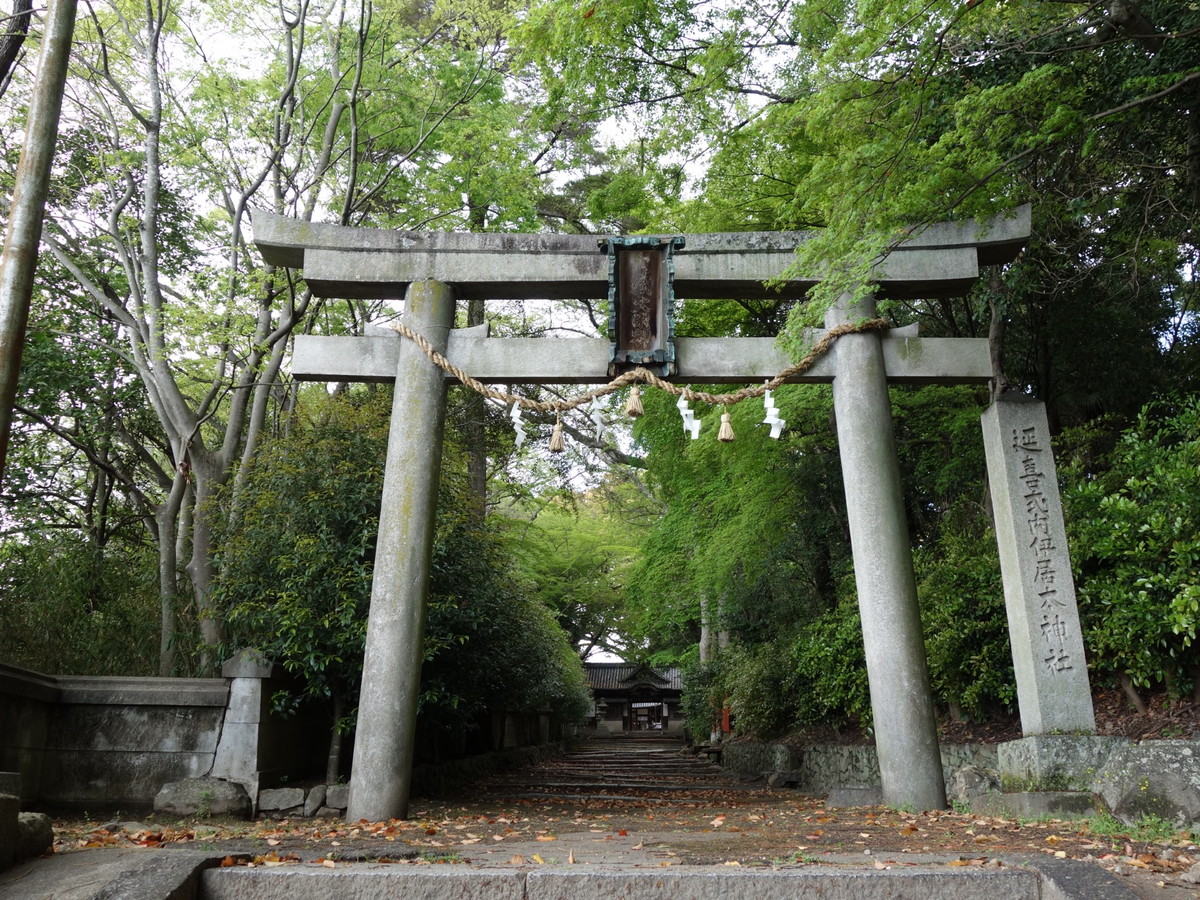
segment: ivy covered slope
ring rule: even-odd
[[[1101,428],[1080,429],[1068,436],[1076,442],[1066,474],[1070,486],[1065,498],[1070,514],[1072,549],[1080,585],[1079,598],[1093,670],[1117,678],[1136,707],[1146,709],[1137,690],[1165,685],[1175,695],[1191,686],[1194,699],[1200,702],[1200,647],[1196,643],[1200,611],[1200,397],[1194,394],[1184,398],[1166,399],[1149,404],[1107,453],[1097,453],[1093,442],[1104,434]]]

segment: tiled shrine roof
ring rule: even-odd
[[[632,663],[596,663],[588,662],[584,664],[590,688],[594,690],[613,691],[628,690],[638,685],[650,685],[661,690],[672,691],[682,691],[682,680],[680,671],[677,667],[655,668],[642,664]]]

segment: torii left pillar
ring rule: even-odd
[[[404,341],[399,349],[371,597],[347,819],[376,821],[408,817],[426,611],[446,406],[446,384],[442,373],[412,341]],[[427,281],[411,283],[407,291],[403,323],[421,334],[441,353],[445,353],[455,310],[454,292],[444,283]]]

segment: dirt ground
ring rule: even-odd
[[[911,813],[884,808],[827,809],[823,800],[787,790],[773,791],[723,778],[707,789],[689,791],[664,801],[662,793],[621,791],[621,797],[490,799],[483,788],[457,801],[415,801],[412,819],[375,823],[304,819],[275,821],[161,820],[151,815],[134,821],[56,820],[55,855],[109,849],[157,851],[175,847],[224,853],[226,865],[346,865],[358,860],[389,861],[397,865],[548,866],[596,863],[641,866],[713,865],[783,867],[827,865],[898,868],[930,861],[953,866],[1014,865],[1033,856],[1085,860],[1108,871],[1138,897],[1165,900],[1200,900],[1200,834],[1173,831],[1159,821],[1133,830],[1110,819],[1022,821],[945,811]],[[1139,739],[1200,736],[1197,706],[1153,697],[1149,716],[1132,715],[1118,691],[1096,696],[1099,731]],[[1005,740],[1020,736],[1014,722],[943,724],[942,741]],[[823,743],[831,736],[811,734],[796,739]],[[848,743],[862,738],[854,733],[836,735]],[[0,874],[0,897],[7,880]]]
[[[56,821],[56,854],[103,848],[185,848],[225,852],[228,865],[345,865],[354,861],[391,861],[399,865],[553,866],[591,863],[641,866],[722,865],[782,867],[829,865],[898,868],[934,860],[949,866],[1011,865],[1037,855],[1088,860],[1112,873],[1137,896],[1176,900],[1200,898],[1200,885],[1185,880],[1200,858],[1193,834],[1136,832],[1108,823],[1083,820],[1023,822],[942,811],[913,814],[879,807],[827,810],[822,800],[784,791],[725,789],[673,803],[591,799],[587,802],[510,801],[501,805],[473,802],[420,804],[411,820],[352,824],[334,820],[230,821],[200,820],[160,823],[151,818],[123,823]]]

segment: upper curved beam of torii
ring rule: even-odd
[[[493,299],[593,299],[608,296],[606,257],[596,248],[600,235],[414,232],[311,223],[255,210],[253,217],[254,239],[267,264],[303,269],[306,281],[316,295],[352,299],[401,297],[409,283],[430,280],[453,284],[459,297]],[[1032,224],[1028,204],[984,222],[968,221],[928,225],[903,242],[877,263],[875,273],[880,297],[932,298],[965,294],[978,279],[980,266],[1012,261],[1027,241]],[[795,261],[795,250],[812,236],[805,232],[747,232],[686,235],[686,246],[675,253],[675,290],[678,297],[692,299],[729,298],[802,297],[820,278],[802,273],[777,282]]]

